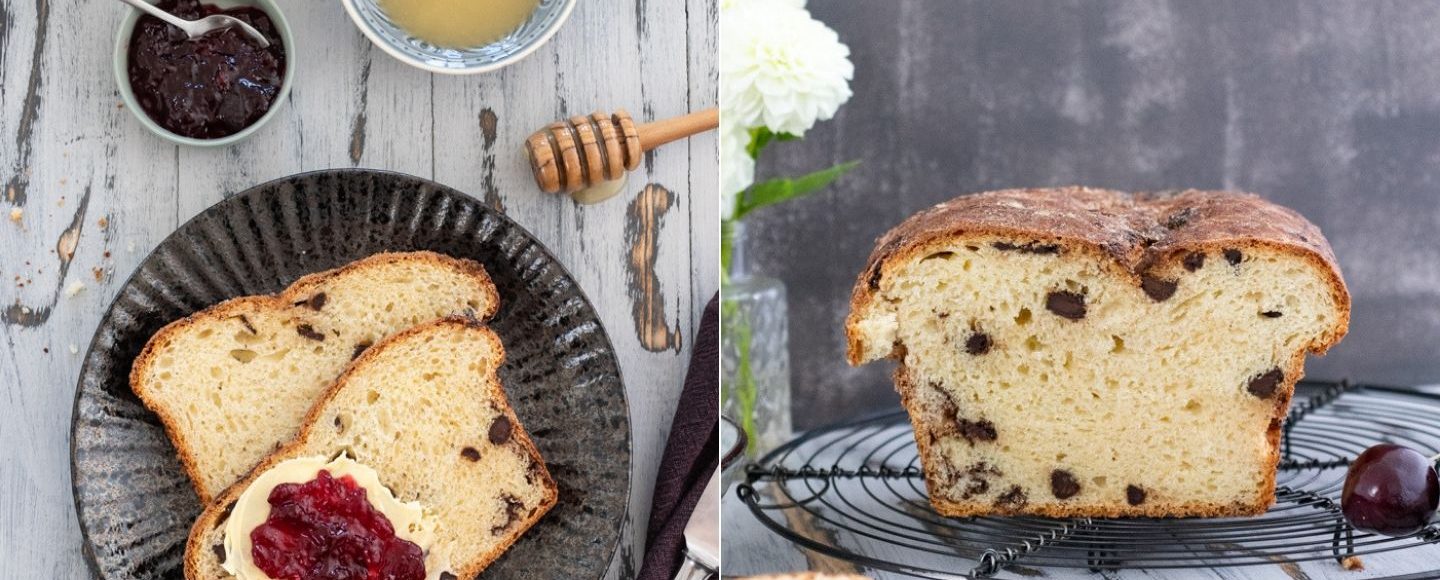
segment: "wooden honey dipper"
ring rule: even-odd
[[[596,203],[617,194],[624,174],[639,167],[643,153],[665,144],[716,128],[719,121],[717,108],[711,108],[686,115],[640,125],[636,125],[628,113],[622,109],[610,115],[598,112],[552,123],[529,137],[525,143],[525,151],[537,184],[546,193],[570,193],[581,203]]]

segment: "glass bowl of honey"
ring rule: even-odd
[[[375,45],[396,58],[421,69],[444,74],[474,74],[498,69],[520,60],[547,42],[567,20],[577,0],[342,0],[344,7],[356,25]]]

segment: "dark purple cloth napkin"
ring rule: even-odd
[[[706,307],[694,344],[692,356],[656,480],[648,531],[644,562],[638,580],[672,580],[683,562],[684,529],[707,483],[719,463],[719,372],[718,293]]]

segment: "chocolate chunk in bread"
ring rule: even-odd
[[[1046,295],[1046,309],[1059,316],[1072,320],[1079,320],[1084,318],[1086,314],[1086,305],[1084,295],[1068,291],[1052,291]]]
[[[298,301],[293,304],[296,306],[304,306],[316,311],[322,310],[328,298],[324,292],[318,292],[309,298],[304,300]]]
[[[1126,493],[1127,503],[1132,506],[1138,506],[1144,503],[1147,497],[1146,491],[1142,488],[1133,484],[1127,486]]]
[[[1078,494],[1081,489],[1081,485],[1069,471],[1059,469],[1051,471],[1050,480],[1050,485],[1053,495],[1058,499],[1068,499]]]
[[[488,439],[493,444],[503,444],[509,440],[512,429],[509,419],[505,416],[501,415],[494,420],[488,430]]]
[[[1276,368],[1254,377],[1248,382],[1247,387],[1248,392],[1253,395],[1260,398],[1269,398],[1275,394],[1277,388],[1284,380],[1284,374],[1282,370]]]
[[[992,342],[989,336],[982,332],[975,332],[966,339],[965,348],[966,352],[971,355],[982,355],[988,352],[992,346]]]
[[[301,324],[296,327],[297,333],[301,336],[308,339],[316,341],[325,341],[325,335],[317,331],[309,324]]]
[[[1194,272],[1200,269],[1204,266],[1205,258],[1205,253],[1201,251],[1194,251],[1186,254],[1183,260],[1182,264],[1186,271],[1190,272]]]

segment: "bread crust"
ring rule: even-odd
[[[485,321],[495,314],[499,306],[498,292],[484,268],[476,262],[427,251],[411,252],[386,252],[373,255],[335,269],[308,274],[298,279],[278,294],[237,297],[224,301],[166,325],[152,336],[134,362],[129,377],[131,389],[146,407],[158,416],[202,504],[213,502],[215,492],[203,488],[196,459],[177,418],[150,396],[143,378],[151,366],[156,363],[157,353],[173,337],[190,327],[204,322],[234,318],[242,314],[264,310],[289,313],[298,319],[310,319],[315,313],[308,308],[294,303],[312,295],[315,289],[327,281],[338,276],[403,261],[422,261],[456,269],[477,281],[488,299],[486,311],[473,314]]]
[[[346,386],[351,375],[377,357],[389,345],[442,326],[455,325],[484,332],[495,345],[494,367],[486,372],[493,373],[503,364],[506,354],[500,338],[478,318],[469,316],[451,316],[403,330],[365,350],[341,375],[311,407],[298,433],[286,444],[268,456],[242,479],[229,487],[207,506],[194,523],[187,539],[184,563],[185,577],[189,580],[221,580],[202,577],[199,558],[210,551],[204,543],[206,532],[219,526],[241,494],[257,478],[276,464],[303,454],[302,445],[330,401]],[[453,571],[459,578],[472,578],[507,550],[558,502],[558,488],[542,458],[519,418],[504,396],[504,389],[497,377],[493,386],[499,391],[503,402],[502,411],[515,427],[512,431],[512,441],[517,442],[538,468],[545,496],[537,508],[510,531],[502,542],[476,560]]]
[[[1248,193],[1190,190],[1180,192],[1136,193],[1080,187],[1045,189],[1013,189],[974,194],[956,198],[916,214],[880,237],[853,289],[846,325],[848,362],[852,365],[865,363],[863,337],[857,326],[874,302],[884,277],[896,268],[930,249],[968,239],[1013,238],[1060,244],[1069,249],[1079,249],[1101,258],[1114,272],[1140,283],[1140,276],[1150,268],[1174,262],[1187,253],[1263,248],[1299,257],[1326,274],[1329,289],[1340,315],[1329,331],[1308,345],[1309,351],[1321,355],[1347,334],[1351,300],[1329,243],[1317,227],[1296,212]],[[889,358],[897,358],[900,352],[892,348]]]
[[[911,420],[932,506],[943,515],[957,517],[980,515],[1034,515],[1048,517],[1208,517],[1262,514],[1273,504],[1282,426],[1297,383],[1302,377],[1305,351],[1322,354],[1346,335],[1350,313],[1350,297],[1330,246],[1317,227],[1295,212],[1250,194],[1195,190],[1161,194],[1132,194],[1109,190],[1069,187],[1053,189],[1006,190],[959,197],[913,216],[881,237],[854,287],[847,322],[848,361],[853,365],[865,363],[867,348],[859,324],[877,298],[885,276],[918,257],[971,240],[1018,239],[1056,247],[1056,251],[1085,254],[1138,286],[1149,269],[1171,266],[1189,253],[1200,251],[1213,256],[1231,248],[1245,252],[1261,249],[1297,256],[1325,274],[1331,296],[1340,315],[1332,326],[1283,364],[1283,381],[1277,385],[1267,435],[1269,452],[1255,502],[1227,504],[1208,502],[1147,502],[1139,506],[1069,506],[1055,503],[1001,506],[988,502],[956,501],[940,494],[939,466],[932,463],[930,426],[945,421],[937,411],[922,403],[902,361],[893,381]],[[890,345],[889,358],[904,360],[904,345]]]

